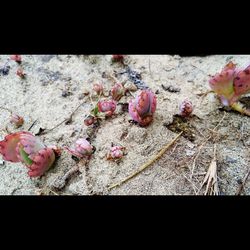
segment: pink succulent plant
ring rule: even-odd
[[[115,62],[123,62],[124,58],[124,55],[112,55],[112,61]]]
[[[26,74],[24,73],[22,68],[19,68],[16,73],[20,78],[25,78]]]
[[[21,63],[22,60],[21,55],[12,55],[11,54],[10,59],[16,61],[17,63]]]
[[[122,98],[121,97],[125,95],[126,90],[122,84],[121,83],[117,83],[112,87],[111,91],[111,95],[113,100],[118,101]]]
[[[135,99],[129,101],[129,113],[133,120],[137,122],[142,126],[146,126],[150,123],[151,123],[153,119],[153,115],[156,109],[157,101],[155,94],[150,90],[146,89],[148,90],[143,90],[137,95]]]
[[[104,113],[105,113],[106,116],[112,116],[113,114],[116,109],[116,101],[112,100],[102,100],[97,103],[98,111]]]
[[[100,83],[97,83],[93,84],[93,90],[99,95],[103,93],[104,88],[102,84]]]
[[[76,141],[75,144],[70,147],[71,148],[66,147],[65,149],[73,155],[79,158],[89,158],[93,152],[94,148],[86,139],[81,138]]]
[[[90,126],[91,125],[96,121],[96,117],[90,115],[84,119],[84,123],[86,126]]]
[[[12,114],[10,118],[10,122],[14,124],[16,127],[17,128],[22,126],[24,122],[24,121],[23,117],[20,116],[16,114]]]
[[[193,107],[192,102],[186,99],[186,100],[183,101],[180,106],[180,116],[185,117],[186,117],[190,116],[193,111]]]
[[[108,154],[107,159],[118,159],[122,158],[124,154],[124,149],[126,148],[119,146],[113,146]]]
[[[39,138],[28,132],[18,132],[16,133],[10,134],[5,137],[4,140],[0,141],[0,154],[2,154],[4,160],[14,162],[21,162],[29,169],[28,174],[31,177],[35,177],[43,175],[45,171],[47,171],[53,164],[55,160],[57,154],[53,147],[46,147],[39,139]]]
[[[250,93],[250,65],[243,70],[236,69],[236,64],[230,62],[222,69],[221,73],[218,73],[209,80],[209,84],[211,88],[219,97],[221,101],[224,106],[229,106],[239,111],[244,113],[245,110],[243,108],[239,103],[237,103],[241,96],[245,94]]]

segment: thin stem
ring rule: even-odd
[[[81,107],[83,103],[81,103],[81,105],[80,103],[74,111],[73,111],[69,117],[69,118],[64,119],[64,120],[52,128],[51,129],[47,129],[40,133],[40,135],[46,134],[47,133],[53,130],[58,127],[65,122],[69,121],[73,118],[72,117],[77,110]]]

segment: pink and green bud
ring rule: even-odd
[[[219,97],[221,101],[224,106],[231,106],[238,101],[241,97],[241,96],[250,92],[250,66],[243,70],[240,70],[236,69],[236,65],[234,63],[230,62],[222,69],[221,73],[218,73],[208,81],[211,88]]]
[[[19,132],[7,135],[3,141],[0,141],[0,154],[2,154],[4,160],[14,162],[21,162],[29,169],[28,174],[31,177],[37,177],[42,175],[53,165],[56,156],[53,148],[46,147],[39,139],[39,138],[35,136],[28,132]]]
[[[120,100],[122,96],[124,96],[126,91],[125,90],[124,86],[120,83],[116,83],[112,88],[111,91],[111,95],[113,100],[118,101]]]
[[[98,83],[95,83],[93,86],[93,90],[99,95],[103,93],[104,88],[102,84]]]
[[[97,105],[99,113],[100,112],[105,113],[106,116],[112,116],[114,112],[116,109],[116,101],[112,100],[101,100],[103,101],[99,101]]]
[[[79,158],[89,158],[93,152],[94,149],[89,142],[85,139],[81,139],[83,138],[76,140],[75,144],[70,147],[71,148],[66,147],[65,149],[73,155]]]
[[[142,90],[136,97],[136,98],[130,101],[129,104],[129,113],[133,120],[137,122],[142,126],[146,126],[150,124],[153,119],[153,115],[156,109],[157,101],[155,94],[150,90]]]

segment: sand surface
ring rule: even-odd
[[[96,82],[103,82],[107,95],[114,82],[108,75],[113,75],[120,81],[133,88],[132,83],[125,74],[121,75],[114,74],[125,71],[120,63],[112,64],[110,55],[92,55],[88,56],[62,55],[23,55],[22,67],[27,76],[24,80],[15,75],[19,64],[13,61],[9,62],[10,70],[8,75],[0,75],[0,106],[5,107],[24,117],[25,123],[21,128],[15,129],[9,122],[10,113],[1,109],[0,116],[0,140],[9,132],[27,130],[35,120],[36,122],[30,131],[35,134],[40,128],[47,129],[52,128],[68,117],[78,105],[83,104],[72,117],[72,121],[68,126],[64,123],[49,133],[40,136],[46,145],[69,146],[78,138],[91,136],[91,144],[95,146],[96,150],[87,166],[79,164],[79,169],[65,181],[65,174],[77,166],[77,162],[64,150],[52,168],[40,178],[30,178],[27,174],[27,168],[20,163],[4,162],[0,156],[0,195],[35,195],[39,194],[92,195],[96,194],[105,195],[188,195],[203,194],[205,189],[201,185],[213,157],[214,143],[217,147],[216,160],[217,164],[218,186],[221,195],[234,195],[247,172],[250,165],[249,153],[250,141],[249,133],[250,118],[234,112],[228,112],[221,110],[221,104],[213,93],[203,96],[201,95],[210,89],[208,84],[209,76],[219,72],[225,64],[231,60],[241,67],[248,65],[250,61],[250,56],[231,55],[221,55],[202,57],[185,57],[165,55],[128,55],[126,61],[132,69],[140,73],[143,80],[157,95],[157,109],[155,113],[154,120],[149,126],[144,128],[129,122],[131,118],[127,112],[123,112],[119,104],[114,116],[102,122],[95,134],[91,134],[91,128],[84,125],[83,120],[89,112],[92,106],[90,97],[93,93],[92,84]],[[108,190],[109,186],[121,180],[135,171],[142,165],[155,155],[178,134],[178,129],[169,130],[174,119],[174,115],[178,113],[180,103],[187,98],[192,101],[194,107],[194,116],[188,123],[190,127],[187,135],[183,136],[158,160],[150,167],[129,181],[114,189]],[[126,147],[126,154],[120,162],[107,161],[106,156],[112,144]],[[162,85],[180,88],[180,92],[172,93],[163,89]],[[0,55],[0,67],[6,63],[10,55]],[[246,184],[242,194],[250,194],[250,179]],[[128,102],[133,96],[128,94],[119,101],[123,103]],[[210,131],[220,122],[215,132]],[[139,90],[130,92],[134,97]],[[209,136],[207,142],[200,148]],[[91,101],[96,101],[94,96]]]

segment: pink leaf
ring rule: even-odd
[[[40,150],[32,157],[33,163],[32,165],[28,166],[29,170],[28,173],[30,177],[35,177],[43,175],[53,164],[55,160],[55,154],[52,148],[43,148]]]
[[[238,73],[234,80],[234,84],[235,94],[238,96],[242,96],[240,95],[246,94],[250,92],[250,66],[248,66],[245,70],[238,72]]]
[[[155,112],[157,103],[156,97],[154,93],[150,90],[142,90],[136,97],[135,99],[130,101],[129,104],[129,113],[131,116],[133,120],[137,121],[140,125],[145,126],[149,124],[153,119],[153,113]]]

